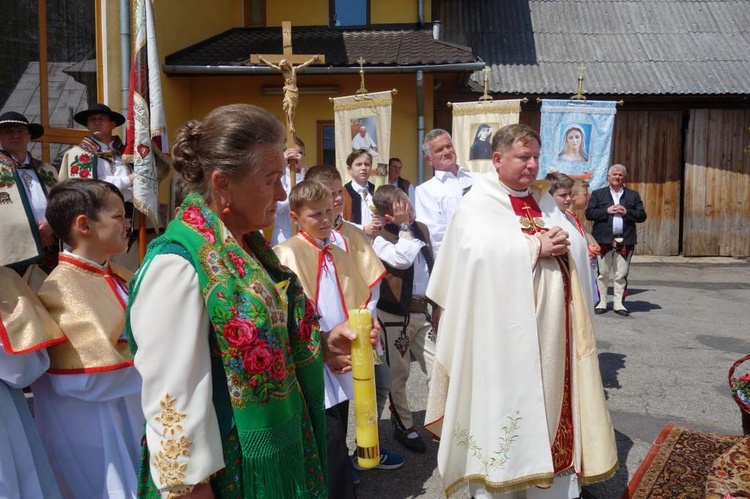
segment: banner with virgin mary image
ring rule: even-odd
[[[392,91],[386,91],[333,98],[335,125],[336,166],[341,175],[344,183],[348,182],[350,177],[347,171],[346,159],[354,150],[366,150],[372,157],[372,175],[370,179],[376,186],[382,185],[387,177],[387,167],[389,156],[391,121]]]
[[[452,103],[453,114],[452,123],[452,136],[458,164],[462,167],[474,172],[488,172],[493,170],[491,141],[493,133],[501,127],[519,122],[521,99],[516,99],[496,101],[483,101]]]
[[[550,172],[555,171],[588,181],[592,190],[605,186],[607,171],[610,165],[612,137],[616,107],[616,101],[547,100],[543,100],[541,110],[541,131],[542,145],[538,178],[543,178]]]

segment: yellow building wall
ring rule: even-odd
[[[265,96],[261,94],[262,87],[281,87],[283,83],[281,76],[266,76],[230,77],[198,77],[184,78],[190,81],[191,118],[199,119],[218,106],[239,102],[250,103],[267,109],[284,121],[281,105],[282,95]],[[370,92],[396,88],[399,92],[395,95],[392,113],[391,154],[401,158],[404,165],[403,176],[412,180],[417,178],[417,157],[419,149],[417,142],[416,91],[415,74],[366,75],[366,85]],[[298,136],[305,142],[308,166],[317,163],[318,152],[317,121],[334,121],[333,106],[327,95],[307,95],[302,93],[296,115],[296,127]],[[341,90],[337,96],[351,95],[360,87],[359,75],[307,75],[300,73],[297,83],[301,88],[307,86],[338,86]],[[425,78],[426,121],[431,126],[432,106],[431,75]]]
[[[239,102],[251,103],[268,109],[283,121],[281,95],[267,96],[260,94],[263,86],[282,86],[281,76],[183,77],[168,77],[162,73],[163,97],[169,137],[173,140],[179,128],[189,119],[200,119],[217,106]],[[159,54],[162,64],[165,56],[232,28],[242,26],[242,2],[238,0],[159,0],[153,3]],[[372,91],[397,88],[392,114],[391,155],[401,157],[404,165],[403,176],[415,181],[417,177],[417,159],[420,152],[417,141],[416,80],[414,73],[402,74],[366,75],[366,87]],[[107,93],[103,99],[114,109],[122,109],[120,73],[119,0],[105,0],[104,24],[107,55]],[[307,144],[307,162],[311,165],[317,163],[317,122],[334,120],[333,111],[329,96],[302,94],[296,117],[298,134]],[[328,0],[309,0],[297,3],[292,10],[281,2],[266,2],[266,18],[268,26],[279,25],[284,20],[290,20],[295,25],[326,25],[328,20]],[[417,21],[417,1],[405,4],[396,0],[380,0],[372,3],[371,23],[413,23]],[[339,86],[339,96],[352,94],[360,87],[359,75],[306,75],[302,72],[299,78],[299,86]],[[425,131],[431,129],[433,110],[432,75],[425,74]],[[430,1],[425,1],[425,16],[430,12]]]
[[[329,19],[329,0],[309,0],[305,1],[295,2],[294,7],[290,9],[289,4],[279,1],[266,1],[266,26],[279,26],[282,21],[290,21],[293,26],[327,26]],[[418,22],[418,0],[370,0],[370,6],[371,10],[370,15],[371,24],[393,24],[414,23]],[[431,2],[427,0],[424,3],[424,15],[426,20],[430,20]]]
[[[282,21],[290,21],[293,26],[328,26],[329,4],[328,0],[308,0],[295,2],[293,8],[286,2],[277,0],[275,1],[266,1],[266,26],[280,26]]]
[[[242,26],[242,0],[157,0],[153,5],[159,56],[163,64],[165,56],[234,27]],[[120,0],[105,0],[103,10],[104,38],[102,43],[106,47],[107,89],[106,95],[99,97],[114,109],[120,110],[125,107],[121,97],[120,46]],[[169,135],[173,135],[189,113],[189,91],[188,80],[169,78],[162,74],[163,95]]]
[[[165,56],[175,52],[232,28],[242,26],[242,2],[238,0],[158,0],[154,5],[154,16],[157,21],[156,29],[159,46],[159,56],[163,63]],[[167,77],[162,73],[163,96],[169,137],[174,137],[178,129],[188,120],[197,116],[193,111],[193,101],[196,97],[200,99],[201,94],[191,91],[191,82],[189,78]]]

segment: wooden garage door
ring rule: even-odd
[[[647,221],[637,226],[638,241],[637,254],[666,256],[679,254],[680,198],[680,178],[682,167],[682,111],[670,111],[622,110],[616,114],[613,141],[612,164],[624,164],[629,171],[626,186],[639,192],[648,217]]]
[[[691,109],[686,143],[683,251],[686,256],[750,256],[750,155],[744,151],[750,143],[748,128],[750,124],[750,110]]]

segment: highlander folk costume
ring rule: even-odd
[[[128,318],[134,344],[136,365],[144,379],[143,397],[147,424],[139,493],[144,497],[159,497],[159,493],[186,494],[197,484],[210,480],[216,497],[306,498],[327,496],[322,352],[319,327],[295,276],[281,265],[258,231],[238,242],[199,195],[190,193],[164,235],[154,240],[134,281]],[[171,369],[165,372],[161,362],[168,357]],[[174,310],[173,314],[158,314],[156,310]]]
[[[52,166],[27,155],[28,162],[19,165],[7,152],[0,150],[0,216],[3,222],[0,226],[0,265],[23,269],[34,263],[39,263],[44,260],[45,254],[37,227],[38,222],[45,219],[44,215],[48,190],[57,182],[57,172]],[[53,248],[53,254],[57,254],[57,248]],[[45,270],[50,271],[51,267]]]

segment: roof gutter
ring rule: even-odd
[[[169,76],[230,76],[263,75],[277,74],[277,71],[267,66],[257,65],[246,66],[226,65],[165,65],[162,70]],[[477,62],[467,63],[424,65],[367,66],[365,69],[367,74],[382,73],[416,73],[420,71],[427,73],[462,72],[472,72],[482,70],[486,64],[482,60]],[[311,66],[304,68],[304,74],[354,74],[360,71],[360,67],[339,66]]]

